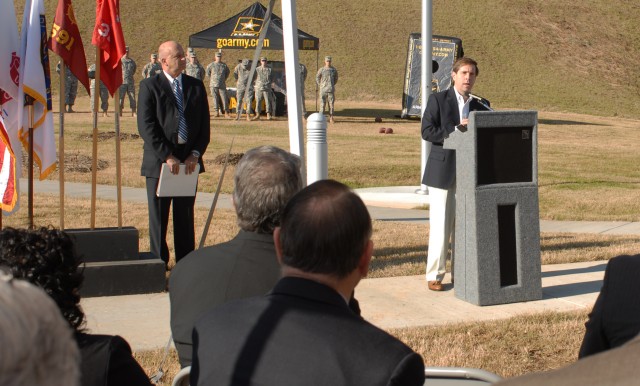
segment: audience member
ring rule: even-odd
[[[275,227],[279,225],[281,213],[289,199],[302,188],[299,157],[273,146],[262,146],[248,151],[237,165],[234,180],[233,200],[240,230],[236,237],[228,242],[196,250],[190,253],[175,266],[170,275],[171,327],[174,341],[182,367],[191,365],[192,347],[191,335],[196,320],[202,313],[230,300],[266,294],[280,278],[280,268],[276,257],[272,234]]]
[[[23,280],[14,279],[0,270],[0,386],[47,386],[68,385],[72,386],[79,385],[80,377],[80,355],[72,335],[72,330],[60,314],[58,307],[41,289]]]
[[[620,346],[629,341],[640,333],[640,281],[640,255],[632,256],[619,256],[610,260],[605,271],[603,286],[586,324],[586,332],[579,353],[579,358],[581,358]]]
[[[322,180],[307,187],[292,198],[283,211],[280,226],[274,230],[274,241],[283,276],[267,296],[233,301],[217,307],[197,322],[193,334],[194,354],[191,375],[191,384],[250,385],[422,385],[424,381],[424,365],[421,357],[397,339],[367,322],[349,308],[348,300],[359,281],[367,275],[373,248],[371,219],[362,200],[343,184],[330,180]]]
[[[76,255],[72,239],[69,235],[60,230],[43,228],[32,230],[6,228],[0,231],[0,264],[8,267],[14,277],[27,280],[43,289],[55,302],[70,326],[75,330],[75,339],[81,351],[81,381],[82,386],[93,385],[151,385],[147,375],[133,357],[130,346],[123,338],[116,336],[86,334],[84,330],[85,316],[80,306],[79,290],[84,276],[79,269],[80,260]]]
[[[640,378],[640,368],[637,363],[640,355],[640,335],[632,340],[620,347],[587,357],[559,370],[525,375],[500,382],[495,386],[527,386],[550,385],[576,386],[617,385],[615,386],[637,385]]]

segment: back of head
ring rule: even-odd
[[[80,354],[69,325],[62,317],[58,308],[48,295],[40,289],[25,281],[15,279],[0,271],[0,385],[24,386],[39,385],[78,385],[80,380]]]
[[[330,275],[340,278],[347,276],[356,268],[372,232],[371,218],[363,201],[345,185],[333,180],[321,180],[310,185],[293,197],[286,206],[282,216],[279,242],[282,250],[282,263],[290,267],[296,268],[304,272]]]
[[[80,330],[84,322],[84,315],[79,305],[80,301],[79,289],[83,279],[82,273],[78,269],[81,261],[76,255],[72,239],[69,235],[62,231],[55,229],[42,228],[33,230],[5,228],[0,231],[0,265],[6,266],[14,277],[24,279],[41,288],[53,299],[72,328]]]
[[[240,228],[246,231],[268,234],[273,233],[274,228],[280,224],[281,213],[289,199],[301,189],[303,185],[300,169],[300,157],[273,146],[262,146],[248,150],[237,165],[234,180],[235,185],[233,195],[238,221]]]

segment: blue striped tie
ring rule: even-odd
[[[187,143],[187,133],[188,133],[186,121],[184,116],[182,91],[179,83],[177,79],[174,79],[173,84],[173,91],[178,111],[179,122],[178,123],[178,135],[179,143]]]

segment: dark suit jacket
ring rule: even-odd
[[[456,169],[455,150],[443,149],[443,142],[455,129],[460,122],[458,104],[453,86],[447,90],[430,95],[422,120],[421,130],[422,138],[432,143],[431,149],[422,180],[423,184],[441,189],[449,189],[455,180]],[[473,98],[470,104],[470,111],[487,111],[485,107]],[[482,100],[488,105],[488,100]]]
[[[397,339],[367,322],[350,310],[345,300],[331,288],[313,281],[300,278],[286,277],[278,282],[271,293],[264,297],[245,299],[231,302],[216,308],[197,322],[193,333],[194,353],[191,375],[191,385],[390,385],[422,385],[424,381],[424,365],[421,357]]]
[[[640,381],[640,366],[638,366],[638,358],[640,358],[640,337],[637,337],[623,346],[582,359],[571,365],[554,371],[527,375],[521,377],[513,378],[497,383],[496,386],[537,386],[541,385],[582,386],[597,386],[606,385],[627,386],[638,385]]]
[[[196,250],[184,257],[172,270],[169,282],[169,291],[171,306],[171,329],[182,367],[191,365],[192,349],[192,331],[196,321],[205,311],[209,311],[216,306],[231,300],[266,294],[271,290],[280,277],[280,267],[277,260],[272,234],[260,234],[241,230],[235,238],[225,243]]]
[[[586,332],[579,353],[580,358],[620,346],[633,338],[640,333],[640,255],[633,256],[619,256],[610,260],[605,271],[603,286],[592,311],[586,324]]]
[[[75,338],[81,353],[81,386],[119,386],[123,385],[140,386],[151,386],[148,376],[133,357],[129,344],[121,336],[100,335],[76,333]]]
[[[163,72],[141,81],[139,89],[138,110],[138,130],[144,141],[141,175],[148,177],[159,177],[161,165],[169,155],[173,154],[183,162],[194,149],[203,155],[209,143],[210,137],[210,121],[208,101],[205,87],[201,81],[182,73],[183,104],[185,117],[188,128],[188,138],[182,152],[177,151],[178,113],[171,84]],[[200,172],[204,172],[202,156],[199,160],[200,166]]]

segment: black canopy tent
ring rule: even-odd
[[[189,46],[195,48],[232,49],[255,49],[258,43],[258,37],[262,29],[265,16],[267,9],[259,2],[257,2],[236,15],[218,24],[191,35],[189,39]],[[272,13],[262,49],[267,50],[284,50],[282,18]],[[298,45],[300,50],[319,50],[319,39],[305,32],[298,29]]]

